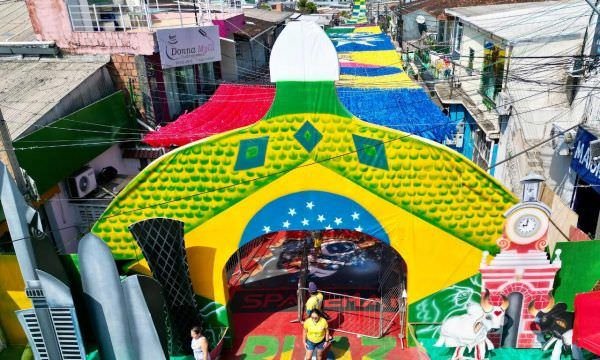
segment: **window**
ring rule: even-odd
[[[502,89],[504,73],[505,50],[501,48],[489,41],[486,41],[484,45],[484,56],[482,70],[482,74],[480,90],[481,94],[486,98],[484,102],[488,108],[495,106],[495,97]]]
[[[489,162],[491,149],[493,142],[487,140],[485,132],[478,128],[473,133],[473,141],[474,147],[473,152],[473,156],[472,160],[479,166],[483,169],[487,169],[489,166]]]
[[[475,52],[474,49],[470,48],[469,49],[469,56],[467,68],[467,72],[469,76],[472,75],[473,71],[474,63]]]
[[[438,24],[438,30],[437,39],[438,43],[442,43],[446,40],[445,38],[445,34],[446,22],[444,21],[439,21]]]
[[[459,22],[457,22],[455,27],[454,40],[454,50],[459,53],[460,53],[461,44],[462,40],[463,32],[463,24]]]
[[[167,69],[163,70],[169,112],[169,116],[173,120],[185,111],[190,111],[206,101],[215,89],[215,77],[213,63],[203,63],[205,64],[191,65]]]

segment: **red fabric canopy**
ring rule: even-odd
[[[574,342],[580,347],[585,349],[597,355],[600,355],[600,291],[594,291],[596,292],[585,293],[576,295],[575,300]]]
[[[175,121],[153,132],[149,133],[144,137],[143,142],[155,147],[181,146],[200,139],[216,134],[246,126],[254,123],[261,119],[268,111],[275,95],[275,88],[268,86],[257,86],[230,84],[221,84],[213,96],[204,104],[189,113],[183,114]]]

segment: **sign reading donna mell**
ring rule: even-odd
[[[156,34],[160,53],[161,65],[163,69],[189,65],[220,61],[221,55],[218,26],[205,26],[195,27],[174,28],[157,30]]]

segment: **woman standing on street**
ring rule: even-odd
[[[208,342],[206,338],[202,335],[200,327],[194,326],[191,330],[191,336],[192,338],[191,343],[191,347],[193,351],[194,359],[197,360],[210,360],[210,354],[208,350]]]
[[[317,360],[323,360],[325,350],[330,346],[330,335],[328,329],[328,323],[322,316],[321,312],[317,309],[313,309],[309,314],[310,318],[304,321],[303,339],[306,349],[305,360],[310,360],[315,350],[317,351],[316,356]]]

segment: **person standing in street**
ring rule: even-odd
[[[316,360],[324,360],[325,350],[329,347],[331,340],[327,321],[322,316],[321,311],[315,309],[310,312],[309,319],[304,321],[303,340],[306,349],[305,360],[311,360],[316,349]]]
[[[323,301],[324,297],[322,293],[318,290],[317,285],[313,282],[309,282],[308,289],[310,294],[305,306],[306,314],[310,314],[311,311],[315,309],[322,311]]]
[[[206,337],[202,335],[200,327],[194,326],[191,330],[191,336],[192,338],[191,343],[191,347],[193,351],[194,359],[197,360],[211,360],[209,351],[208,350],[208,342]]]

